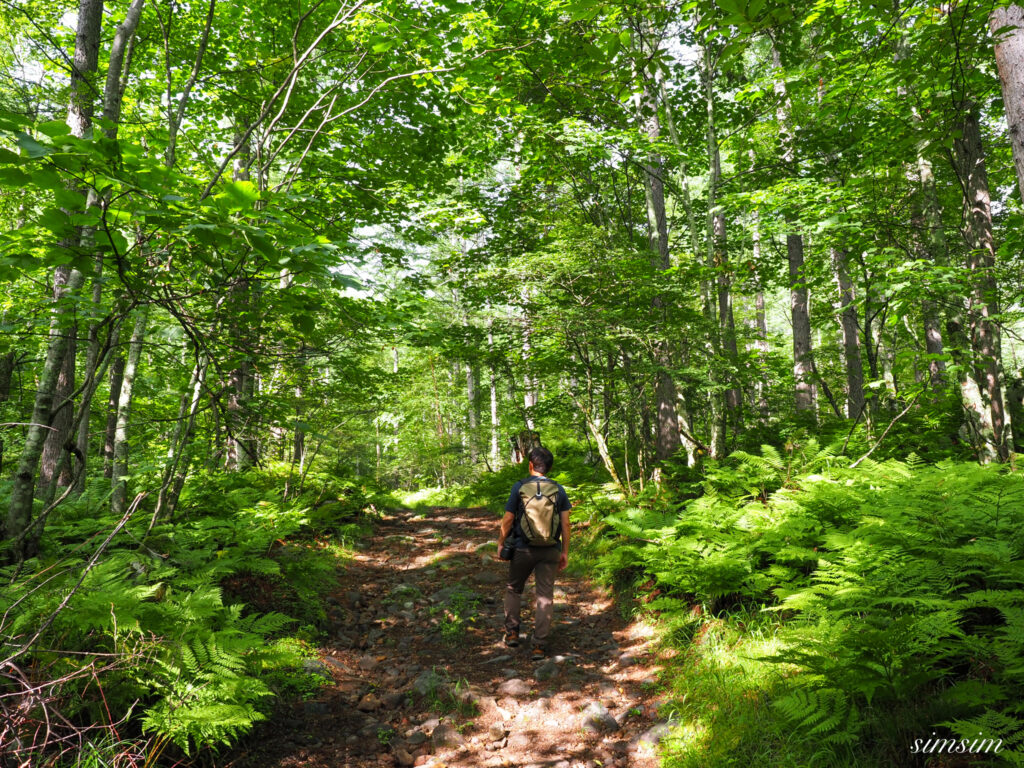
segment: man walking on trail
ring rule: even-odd
[[[501,523],[498,548],[501,558],[510,560],[508,583],[504,598],[505,644],[511,648],[519,645],[521,598],[527,578],[534,572],[536,597],[532,656],[536,660],[544,658],[548,651],[547,641],[552,621],[555,575],[567,567],[570,529],[569,520],[570,503],[563,487],[545,476],[553,466],[553,454],[547,449],[539,446],[532,449],[529,455],[530,477],[516,483],[512,488]],[[515,550],[508,556],[509,545]]]

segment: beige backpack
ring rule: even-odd
[[[529,545],[534,546],[552,546],[558,543],[558,535],[560,524],[560,515],[557,509],[557,499],[560,487],[554,482],[545,478],[531,478],[522,484],[520,491],[524,511],[520,520],[520,527]]]

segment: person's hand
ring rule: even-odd
[[[567,553],[561,551],[559,558],[558,567],[558,571],[563,571],[567,567],[568,557]]]

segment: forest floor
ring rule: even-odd
[[[507,566],[493,557],[498,519],[484,509],[436,508],[391,512],[379,522],[375,533],[340,575],[340,588],[327,600],[332,636],[308,668],[330,680],[314,697],[282,708],[246,739],[222,765],[245,768],[365,768],[369,766],[554,767],[657,766],[656,745],[668,727],[657,717],[661,701],[656,697],[658,660],[649,626],[626,621],[607,590],[564,572],[557,580],[550,657],[544,662],[531,662],[529,634],[533,616],[532,577],[524,594],[523,635],[519,648],[509,649],[502,643],[501,603]]]

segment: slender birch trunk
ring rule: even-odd
[[[133,331],[129,346],[118,403],[113,458],[111,510],[115,516],[123,515],[127,505],[127,466],[128,452],[127,433],[136,375],[144,341],[149,309],[148,305],[143,305],[137,309]]]
[[[948,248],[942,222],[941,209],[936,191],[932,165],[922,154],[918,158],[917,168],[921,187],[921,211],[925,235],[924,240],[920,241],[922,250],[921,257],[943,267],[948,263]],[[925,349],[928,356],[929,377],[931,386],[937,394],[942,392],[946,386],[944,348],[940,314],[935,300],[927,295],[922,302]]]
[[[860,338],[857,319],[857,312],[854,303],[854,289],[847,270],[847,254],[841,249],[833,247],[831,253],[839,300],[840,324],[847,383],[847,399],[846,414],[848,418],[859,419],[865,406],[863,365],[860,348]]]
[[[709,166],[708,217],[708,266],[716,276],[717,292],[717,316],[719,347],[730,368],[729,378],[735,380],[738,354],[731,287],[732,278],[727,249],[725,212],[718,200],[721,183],[721,160],[717,129],[714,91],[715,69],[711,61],[710,46],[705,45],[705,95],[707,119],[706,136]],[[711,439],[711,456],[718,458],[725,454],[727,429],[731,427],[738,435],[742,417],[742,396],[738,387],[732,386],[725,391],[725,411],[720,418],[715,419]]]

